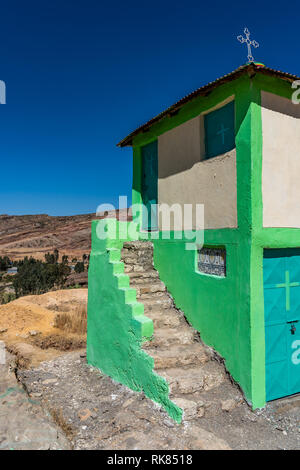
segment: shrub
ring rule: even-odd
[[[56,315],[54,323],[55,327],[70,333],[86,334],[87,326],[87,306],[80,306],[75,310],[68,312],[63,312]]]

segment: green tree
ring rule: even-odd
[[[45,259],[46,263],[50,264],[54,264],[55,262],[55,257],[53,253],[49,253],[49,252],[45,254]]]
[[[54,253],[55,263],[57,263],[59,258],[59,253],[58,249],[54,249]]]
[[[46,292],[55,287],[63,287],[67,278],[71,270],[67,264],[54,262],[56,261],[56,255],[47,253],[45,257],[46,262],[26,257],[19,263],[18,272],[14,277],[12,282],[17,297],[30,294],[38,294]]]
[[[75,272],[78,273],[84,272],[84,263],[82,262],[77,262],[74,268]]]
[[[2,257],[0,257],[0,271],[5,271],[12,265],[12,261],[6,256]]]

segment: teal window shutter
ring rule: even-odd
[[[158,230],[157,221],[157,203],[158,195],[157,197],[158,189],[158,142],[155,141],[142,147],[142,195],[143,205],[142,226],[143,230]]]
[[[223,154],[231,150],[235,147],[235,129],[234,106],[234,101],[232,101],[221,108],[214,111],[204,116],[206,158],[210,158],[219,155]]]

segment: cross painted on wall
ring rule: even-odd
[[[218,155],[221,155],[231,150],[235,147],[235,106],[233,100],[223,106],[210,112],[204,116],[205,146],[206,158],[211,158]]]
[[[250,32],[247,27],[244,30],[245,38],[241,35],[240,34],[237,38],[241,43],[245,43],[247,44],[248,56],[247,55],[249,63],[250,62],[254,62],[254,58],[252,54],[251,46],[255,47],[253,48],[257,48],[259,47],[259,43],[258,42],[254,40],[250,40]]]
[[[223,146],[225,142],[225,133],[230,130],[229,128],[225,128],[222,122],[220,130],[217,133],[217,135],[221,135],[222,141]]]

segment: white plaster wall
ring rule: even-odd
[[[300,228],[300,105],[295,105],[288,99],[266,92],[262,92],[261,100],[262,108],[263,157],[262,162],[262,186],[263,208],[263,227],[289,227]]]
[[[223,155],[207,160],[201,160],[204,153],[203,118],[199,116],[165,133],[158,138],[158,203],[173,204],[204,204],[204,216],[205,228],[209,229],[224,228],[237,228],[236,163],[236,154],[235,150]],[[195,229],[195,217],[188,229]],[[176,220],[171,228],[177,229]],[[159,219],[159,229],[163,228]]]

